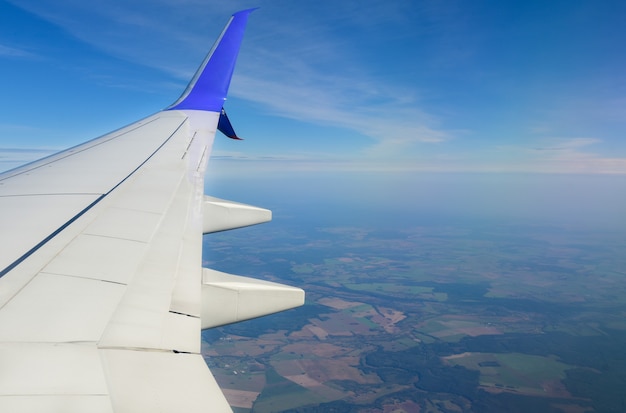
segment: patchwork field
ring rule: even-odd
[[[307,305],[289,312],[205,332],[203,351],[212,370],[237,412],[317,411],[406,412],[487,412],[518,411],[579,413],[584,412],[618,412],[626,403],[624,394],[626,363],[626,277],[621,268],[626,268],[626,239],[615,237],[596,238],[560,229],[527,228],[524,233],[503,227],[489,229],[441,227],[419,227],[380,234],[359,228],[320,228],[308,233],[309,242],[300,246],[285,233],[262,261],[248,259],[250,254],[213,264],[223,271],[249,264],[251,273],[287,275],[280,281],[301,286],[307,291]],[[341,245],[342,255],[334,257],[335,245]],[[243,239],[228,239],[228,243],[242,243]],[[590,240],[603,246],[590,247]]]
[[[516,353],[497,354],[485,353],[463,353],[461,354],[444,357],[445,361],[451,365],[459,365],[471,370],[476,370],[480,372],[479,384],[491,391],[507,391],[537,396],[562,397],[569,397],[570,395],[560,381],[566,377],[565,370],[573,367],[558,361],[553,357],[545,357]]]

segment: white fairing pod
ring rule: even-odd
[[[302,289],[272,282],[239,276],[204,268],[203,274],[201,323],[202,329],[210,328],[246,320],[297,307],[304,304],[304,293]]]
[[[272,217],[271,211],[266,209],[244,204],[212,197],[205,196],[203,204],[203,233],[206,234],[249,226],[266,222],[271,221]]]

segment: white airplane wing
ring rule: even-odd
[[[232,411],[200,354],[201,329],[253,318],[303,304],[305,292],[295,288],[201,268],[202,234],[259,223],[272,219],[269,210],[203,196],[203,177],[217,128],[236,138],[223,106],[250,10],[235,13],[182,96],[167,109],[94,140],[0,175],[0,412],[108,412],[209,412]]]

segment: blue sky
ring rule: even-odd
[[[214,149],[215,161],[237,164],[238,170],[327,170],[563,173],[626,174],[626,58],[622,48],[626,41],[626,3],[618,1],[355,1],[258,1],[134,0],[121,2],[65,0],[0,2],[0,81],[3,94],[0,115],[0,161],[4,168],[92,138],[161,109],[177,98],[232,12],[260,5],[250,20],[226,107],[243,143],[219,139]]]

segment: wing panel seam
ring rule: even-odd
[[[127,180],[134,174],[158,152],[180,129],[187,121],[186,117],[171,134],[168,138],[163,141],[150,155],[125,177],[118,182],[115,186],[105,193],[100,196],[86,207],[71,218],[20,257],[10,264],[0,272],[0,278],[1,278],[17,266],[56,236],[83,215]]]

